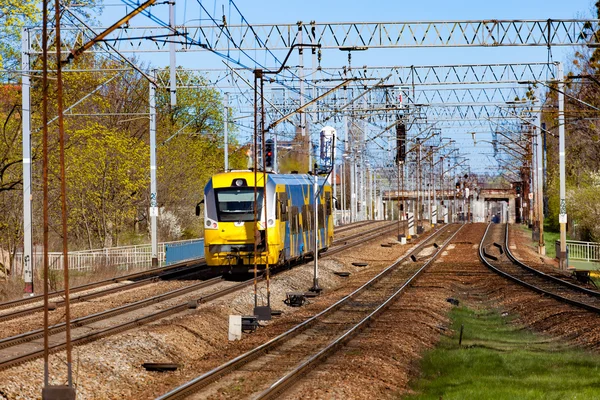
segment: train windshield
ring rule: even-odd
[[[254,221],[254,187],[247,187],[245,188],[234,188],[220,189],[216,190],[218,217],[219,222],[229,222]],[[260,187],[257,193],[258,203],[257,212],[260,217],[263,200],[263,191]]]

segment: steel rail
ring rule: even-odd
[[[77,328],[102,320],[129,312],[185,294],[197,290],[212,286],[223,281],[222,277],[217,277],[205,281],[164,293],[145,299],[141,300],[75,319],[71,320],[71,326]],[[2,349],[40,338],[43,334],[43,329],[38,329],[18,335],[0,339],[0,349]],[[61,323],[47,327],[50,335],[56,334],[62,332],[66,327],[66,323]]]
[[[509,245],[509,233],[508,224],[506,225],[505,242],[505,252],[510,260],[514,263],[518,265],[526,270],[544,278],[558,284],[564,285],[574,290],[579,291],[586,294],[591,296],[600,298],[600,292],[583,287],[566,281],[554,276],[545,273],[525,264],[519,260],[514,256],[510,250]]]
[[[131,321],[84,335],[71,340],[73,345],[77,345],[87,343],[95,340],[99,338],[111,335],[154,321],[161,318],[184,311],[190,308],[190,301],[188,301],[168,308],[136,319]],[[254,279],[251,279],[193,300],[198,304],[206,303],[214,300],[234,292],[254,283]],[[44,354],[43,350],[36,350],[31,352],[8,359],[0,361],[0,370],[6,369],[24,362],[35,359]],[[34,331],[0,340],[0,348],[5,348],[31,340],[27,338],[27,335],[40,335],[40,330]],[[364,243],[381,236],[381,232],[379,232],[352,243],[346,243],[338,248],[333,249],[323,256],[326,257],[348,248],[354,246]],[[112,312],[114,316],[134,309],[124,310],[130,305],[126,305],[109,310],[105,312]],[[56,352],[66,347],[66,343],[62,342],[53,345],[49,347],[49,352]],[[87,323],[95,322],[91,318],[98,320],[107,318],[108,317],[100,318],[100,312],[80,319],[90,319]],[[53,333],[57,333],[65,329],[64,323],[50,328],[63,328]],[[85,325],[83,324],[78,324],[78,320],[73,320],[71,324],[77,327]],[[132,304],[144,302],[148,302],[148,298]],[[208,280],[197,285],[207,285]],[[265,276],[260,276],[259,281],[263,280]],[[159,301],[153,301],[148,304],[152,304]],[[222,279],[220,277],[212,279]],[[382,232],[387,231],[383,228]],[[197,287],[194,290],[201,288]]]
[[[421,251],[427,246],[429,242],[435,239],[442,229],[438,229],[422,243],[417,246],[405,255],[364,284],[325,309],[315,315],[283,333],[255,348],[231,360],[226,363],[207,372],[173,389],[167,393],[157,398],[157,400],[168,400],[184,398],[228,373],[235,370],[259,357],[263,354],[267,353],[287,340],[295,336],[314,325],[321,319],[337,310],[346,303],[387,275],[412,255]]]
[[[204,258],[198,258],[184,261],[166,266],[160,267],[125,275],[86,284],[70,288],[70,293],[79,292],[96,288],[114,283],[118,283],[122,281],[134,279],[149,275],[157,274],[175,269],[189,266],[194,267],[204,262]],[[0,303],[0,309],[5,309],[30,303],[43,300],[43,295],[37,295],[21,299]],[[64,294],[64,290],[49,292],[49,296],[55,297]]]
[[[96,292],[70,298],[72,303],[87,301],[92,299],[119,292],[129,290],[133,288],[146,285],[155,282],[159,279],[159,276],[155,276],[139,281],[130,283],[123,286],[111,288]],[[12,319],[37,312],[42,311],[44,307],[42,304],[25,309],[3,314],[0,314],[0,322]],[[381,228],[376,228],[371,230],[353,235],[339,240],[345,242],[362,236],[366,233],[376,231]],[[366,223],[362,223],[358,226],[349,227],[345,230],[350,230],[354,228],[359,228],[365,225],[369,225],[374,221],[369,221]],[[62,300],[55,302],[56,306],[61,306],[65,303],[63,298]],[[193,269],[202,265],[196,265],[190,268],[190,272],[194,273]],[[187,269],[183,269],[183,270],[175,272],[179,273],[187,271]],[[334,244],[340,244],[338,243],[334,242]]]
[[[596,313],[600,313],[600,307],[598,307],[565,297],[525,281],[500,269],[488,261],[484,253],[484,245],[489,229],[492,224],[490,223],[486,229],[479,247],[479,257],[484,264],[493,271],[502,276],[512,281],[533,291],[565,303],[571,305]],[[559,279],[558,282],[551,281],[554,283],[558,283],[564,287],[568,287],[567,282],[563,281]],[[544,274],[545,276],[549,275]]]
[[[376,220],[368,220],[364,221],[359,221],[334,227],[334,234],[342,233],[355,228],[363,227],[367,225],[370,225],[376,222],[379,222]]]
[[[391,230],[387,228],[393,227],[397,227],[397,223],[394,221],[379,227],[377,227],[359,232],[355,234],[335,240],[334,243],[338,245],[342,242],[346,242],[360,237],[366,234],[368,234],[382,230],[383,230],[387,231]],[[364,229],[364,226],[359,227],[363,229]]]
[[[324,348],[294,369],[258,395],[255,399],[273,399],[279,396],[292,385],[300,379],[312,367],[323,361],[330,355],[336,352],[338,348],[344,345],[364,329],[376,318],[389,307],[406,288],[414,282],[448,245],[458,233],[464,225],[460,225],[459,227],[438,249],[410,278],[387,299],[359,322]]]
[[[71,342],[74,345],[79,345],[91,342],[100,338],[119,333],[154,321],[186,310],[190,308],[189,302],[185,302],[154,313],[149,314],[131,321],[107,328],[72,339]],[[220,291],[192,300],[199,304],[206,303],[238,290],[253,283],[250,279]],[[0,362],[0,371],[39,357],[45,352],[42,350],[37,350],[29,353],[17,356]],[[54,353],[63,349],[66,347],[66,343],[62,342],[49,346],[50,353]]]
[[[121,286],[111,288],[96,292],[70,297],[71,304],[85,301],[122,291],[129,290],[140,286],[144,286],[150,283],[158,281],[158,277],[152,277]],[[24,309],[18,310],[0,315],[0,322],[41,311],[45,308],[42,304],[38,306],[34,306]],[[62,299],[54,303],[57,307],[62,306],[66,300]]]
[[[71,293],[79,292],[96,288],[102,286],[138,278],[148,275],[157,274],[181,267],[190,266],[191,263],[195,263],[192,267],[200,266],[204,262],[204,258],[199,258],[185,261],[167,266],[161,267],[108,279],[90,283],[70,288]],[[37,295],[21,299],[0,303],[0,310],[6,309],[43,300],[43,295]],[[342,225],[336,232],[340,233],[374,223],[376,221],[360,221],[358,222]],[[50,292],[49,295],[55,297],[64,294],[64,290]],[[93,294],[89,294],[80,297],[87,299],[98,297]],[[6,320],[9,314],[0,315],[0,321]],[[24,315],[28,312],[15,312],[14,316]],[[43,305],[41,308],[37,307],[32,312],[43,309]],[[75,297],[73,301],[82,301]],[[61,305],[62,301],[56,303]]]

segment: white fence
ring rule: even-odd
[[[142,269],[152,268],[152,253],[150,244],[128,246],[68,252],[69,270],[85,271],[105,267],[112,267],[127,270],[131,268]],[[158,243],[158,261],[160,266],[165,263],[165,249],[167,245],[174,244],[183,244],[197,241],[197,239],[179,241]],[[62,252],[49,252],[49,269],[58,270],[62,269],[63,263],[63,256]],[[15,269],[22,269],[14,272],[18,274],[22,272],[23,264],[23,253],[16,253],[14,260]],[[34,252],[33,256],[34,268],[43,265],[43,252]]]
[[[590,262],[600,262],[600,243],[590,242],[574,241],[568,240],[567,243],[568,253],[569,259],[576,260],[582,260]]]

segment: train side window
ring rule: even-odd
[[[295,206],[291,206],[293,207],[290,207],[290,234],[294,234],[298,233],[299,229],[298,210],[299,209]]]
[[[302,205],[302,224],[303,230],[308,230],[308,228],[310,225],[308,210],[308,208],[305,204],[303,207]]]
[[[325,228],[326,210],[326,205],[320,205],[319,210],[319,216],[318,214],[319,222],[319,228]]]
[[[288,212],[287,201],[288,203],[287,193],[278,193],[277,196],[277,205],[278,203],[277,209],[278,213],[277,218],[281,221],[283,222],[288,221]]]
[[[325,213],[326,211],[327,215],[331,215],[332,213],[332,197],[331,193],[325,193]]]
[[[303,228],[304,230],[309,231],[314,230],[314,215],[312,207],[314,207],[311,205],[304,205],[302,211],[302,218]]]

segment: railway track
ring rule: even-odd
[[[76,303],[86,301],[122,291],[133,289],[155,282],[161,279],[168,279],[172,277],[181,276],[191,273],[196,273],[198,269],[206,266],[204,258],[198,258],[170,265],[99,281],[70,288],[70,303]],[[43,294],[6,302],[0,304],[0,310],[5,310],[43,301]],[[43,305],[39,304],[31,307],[10,312],[0,313],[0,322],[41,311],[43,311]],[[343,233],[368,226],[378,221],[362,221],[344,225],[336,229],[336,233]],[[57,307],[64,306],[64,290],[49,292],[50,300]],[[83,294],[79,293],[132,280],[140,279],[140,280],[122,285]],[[344,240],[351,240],[361,235],[360,234],[342,238]]]
[[[600,313],[600,292],[586,288],[547,274],[531,267],[517,260],[510,251],[508,232],[508,225],[489,224],[479,247],[479,254],[482,262],[491,269],[502,276],[541,294],[589,311]]]
[[[72,287],[69,289],[71,294],[76,294],[81,292],[95,289],[100,287],[137,279],[152,278],[159,279],[161,275],[168,274],[177,274],[192,269],[200,267],[204,264],[204,259],[193,259],[184,261],[166,266],[151,269],[134,273],[124,275],[112,278]],[[2,303],[0,303],[0,310],[2,310],[33,303],[43,301],[43,294],[14,300]],[[52,301],[61,302],[60,296],[64,296],[64,290],[59,290],[48,293]],[[70,298],[77,302],[77,295]],[[87,294],[79,297],[85,298]]]
[[[326,309],[284,333],[256,348],[176,388],[159,398],[161,400],[184,398],[202,389],[201,397],[227,396],[230,387],[238,387],[238,397],[242,392],[244,397],[261,398],[274,398],[279,396],[288,388],[305,375],[307,371],[322,362],[331,354],[357,334],[390,305],[427,267],[443,250],[463,225],[443,226],[409,253],[391,265],[365,284]]]
[[[220,276],[210,280],[194,284],[156,296],[80,318],[72,321],[72,344],[77,345],[87,343],[106,336],[115,334],[195,307],[199,304],[210,302],[253,284],[253,279],[237,283],[224,283]],[[34,342],[45,334],[41,328],[0,340],[0,369],[5,369],[24,362],[40,357],[44,353],[40,343]],[[360,240],[349,242],[348,238],[333,247],[321,257],[327,257],[381,236],[382,233],[396,228],[390,224],[385,226],[369,230],[370,234],[362,233]],[[65,348],[63,333],[66,324],[62,323],[49,327],[50,341],[50,351],[55,352]],[[202,295],[187,298],[171,306],[144,314],[137,311],[199,290],[204,290]],[[213,288],[219,284],[227,286],[207,294],[205,290]],[[131,312],[139,312],[124,322],[124,315]],[[118,323],[110,324],[111,319],[120,320]]]
[[[187,260],[188,261],[152,270],[128,275],[118,278],[96,282],[92,284],[79,286],[70,290],[76,293],[70,297],[71,304],[87,301],[112,294],[137,288],[154,283],[162,279],[169,279],[173,277],[179,277],[191,274],[197,274],[199,270],[206,266],[204,259]],[[356,229],[362,229],[359,233],[348,236],[334,241],[334,245],[339,245],[343,242],[346,243],[363,235],[377,232],[382,226],[364,230],[366,226],[370,225],[376,221],[363,222],[346,225],[343,232],[352,231]],[[44,307],[42,303],[28,308],[20,308],[13,311],[0,313],[0,322],[43,311]],[[150,274],[150,277],[118,286],[114,286],[83,294],[76,294],[82,291],[97,288],[103,285],[109,285],[142,277]],[[52,293],[51,301],[56,308],[64,306],[65,300],[60,296],[65,293],[62,291]],[[42,302],[40,296],[35,296],[35,298],[22,299],[15,302],[10,302],[13,308],[33,302]],[[10,303],[2,303],[0,309],[5,304]],[[385,227],[392,224],[384,224]]]

